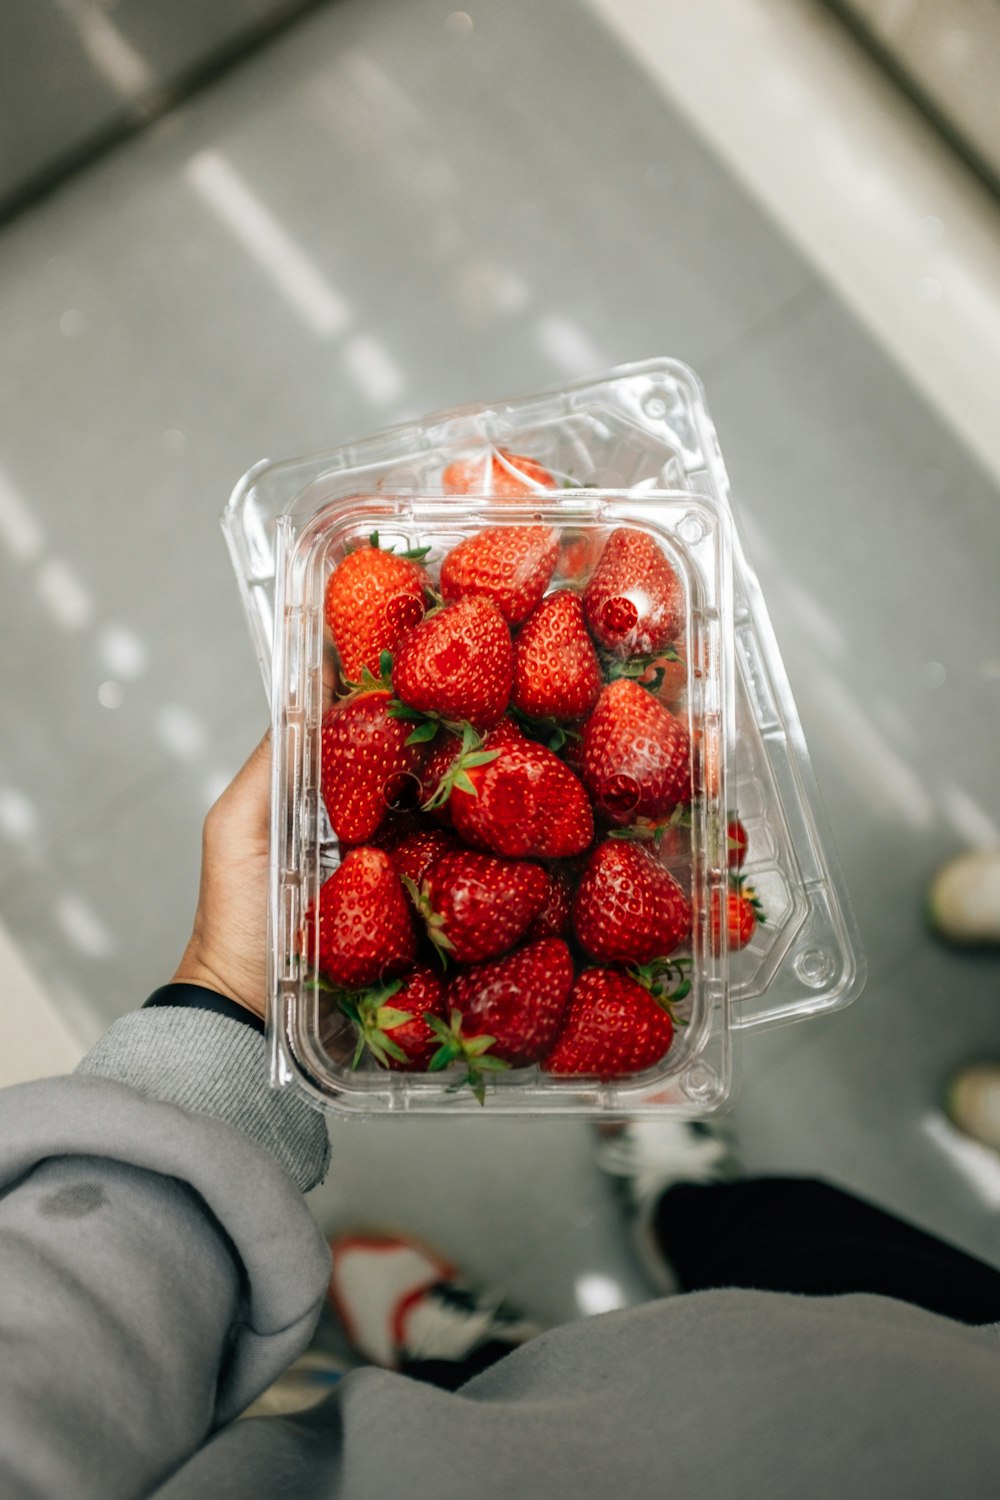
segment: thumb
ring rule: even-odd
[[[271,733],[269,728],[228,787],[222,793],[210,812],[209,819],[216,824],[224,824],[231,828],[238,828],[247,835],[266,834],[268,828],[271,758]]]

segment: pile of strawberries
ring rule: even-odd
[[[303,949],[320,985],[357,1026],[356,1066],[367,1053],[381,1067],[416,1072],[460,1066],[457,1085],[470,1084],[482,1102],[489,1073],[534,1066],[549,1074],[615,1079],[651,1068],[669,1052],[688,985],[691,896],[661,857],[685,821],[693,793],[691,740],[676,697],[686,606],[684,586],[656,542],[641,529],[560,532],[543,524],[489,524],[448,551],[433,581],[423,552],[402,555],[380,546],[377,533],[340,559],[327,581],[324,612],[344,692],[324,714],[321,791],[343,857],[304,918]],[[445,474],[446,488],[521,494],[550,478],[535,462],[501,453],[497,476]],[[737,888],[746,835],[735,821],[730,826],[730,861],[737,875],[726,922],[731,943],[743,942],[739,903],[754,899]]]

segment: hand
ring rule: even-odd
[[[204,822],[200,892],[192,935],[172,981],[201,985],[231,999],[263,1018],[266,1007],[266,932],[269,835],[270,736],[269,732],[210,810]]]

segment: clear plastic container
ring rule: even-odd
[[[450,465],[466,464],[466,475],[496,479],[512,467],[502,454],[522,454],[545,469],[559,486],[597,486],[629,494],[639,513],[662,490],[704,496],[730,509],[729,481],[700,383],[689,367],[669,359],[655,359],[537,396],[453,410],[311,458],[256,465],[237,486],[222,520],[265,680],[270,685],[275,633],[279,525],[295,531],[332,501],[360,493],[442,495]],[[739,816],[749,837],[743,873],[760,898],[766,918],[745,948],[730,955],[731,1026],[749,1028],[805,1018],[843,1007],[860,993],[866,976],[863,951],[797,713],[756,576],[734,518],[733,543],[736,743],[728,767],[728,811]],[[531,489],[534,470],[526,465],[520,479]]]
[[[458,544],[488,528],[547,527],[560,538],[560,552],[546,592],[584,587],[609,535],[622,526],[648,537],[680,582],[683,599],[673,672],[652,694],[686,730],[691,749],[684,774],[686,791],[656,840],[638,840],[653,861],[673,874],[692,901],[692,929],[660,972],[676,1027],[668,1050],[651,1065],[613,1078],[590,1073],[556,1076],[534,1062],[489,1073],[484,1092],[487,1113],[619,1114],[650,1109],[691,1114],[713,1111],[726,1100],[732,1082],[727,925],[711,918],[725,903],[729,877],[728,772],[734,737],[735,650],[732,617],[731,521],[726,508],[712,497],[680,492],[628,493],[568,488],[517,499],[478,495],[389,495],[376,490],[334,498],[276,517],[276,643],[273,658],[274,787],[272,833],[270,1028],[274,1082],[298,1084],[329,1108],[353,1113],[480,1111],[481,1103],[464,1081],[464,1063],[440,1072],[389,1070],[358,1045],[359,1030],[344,1003],[355,996],[332,990],[324,976],[316,925],[308,916],[355,843],[379,848],[395,813],[389,801],[383,823],[369,836],[342,847],[332,827],[323,767],[323,724],[343,675],[324,609],[328,581],[340,563],[376,535],[380,550],[430,549],[423,564],[436,588],[442,559]],[[603,800],[587,783],[598,843],[626,836],[616,848],[628,847],[641,822],[632,803]],[[535,861],[550,870],[558,866],[575,886],[588,853]],[[579,946],[572,930],[565,934],[576,972],[602,964]],[[572,735],[559,754],[578,775]],[[444,978],[478,970],[452,961]],[[418,769],[411,808],[425,800]],[[643,702],[647,690],[630,684]]]

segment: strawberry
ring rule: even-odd
[[[682,705],[688,690],[688,664],[676,650],[671,655],[658,657],[651,662],[647,671],[638,679],[643,686],[654,692],[661,702],[666,706],[673,709]]]
[[[682,583],[658,546],[646,532],[620,527],[612,532],[582,598],[588,626],[597,643],[617,656],[652,655],[683,634],[685,619],[685,595]]]
[[[727,824],[728,862],[730,869],[737,870],[742,866],[746,855],[748,844],[748,838],[745,827],[737,817],[732,817]]]
[[[557,577],[575,582],[590,576],[600,557],[606,543],[607,533],[599,530],[589,529],[578,532],[564,530],[561,539],[561,549],[556,571]]]
[[[485,743],[487,748],[491,750],[497,750],[506,746],[528,743],[528,738],[514,717],[508,714],[504,716],[496,726],[490,730]]]
[[[451,794],[452,822],[456,831],[467,842],[510,857],[561,858],[579,853],[589,845],[593,836],[593,814],[583,784],[551,750],[532,741],[504,744],[496,756],[455,781]],[[487,754],[494,748],[491,736],[485,742]]]
[[[599,809],[616,824],[627,824],[641,817],[659,822],[678,805],[691,800],[690,740],[686,726],[636,682],[623,677],[605,686],[595,709],[583,727],[580,754],[581,777]]]
[[[582,604],[578,595],[562,589],[545,597],[526,620],[514,644],[514,677],[511,701],[516,709],[531,719],[552,719],[559,723],[567,723],[587,717],[596,703],[601,690],[601,674],[597,654],[586,630]]]
[[[461,752],[462,741],[457,734],[442,729],[436,737],[422,769],[421,788],[421,806],[441,824],[451,824],[450,787],[449,774],[453,772],[456,761]]]
[[[488,451],[473,459],[455,461],[444,469],[441,477],[443,490],[449,494],[467,494],[474,493],[507,498],[518,497],[536,492],[538,488],[549,489],[556,487],[551,474],[533,459],[502,449]]]
[[[332,572],[326,587],[324,616],[340,657],[343,674],[351,682],[359,682],[364,668],[377,675],[382,651],[394,652],[403,636],[422,619],[425,608],[426,575],[414,559],[379,549],[377,531],[367,545],[347,554]]]
[[[557,1075],[588,1075],[607,1080],[643,1071],[660,1061],[671,1047],[674,1026],[669,1013],[640,983],[618,970],[607,968],[592,968],[581,973],[573,987],[559,1036],[542,1064],[543,1071]]]
[[[387,847],[386,851],[397,874],[406,882],[411,881],[418,886],[436,860],[445,854],[459,847],[457,839],[445,829],[431,825],[418,827]]]
[[[596,848],[589,859],[575,897],[572,910],[574,928],[581,947],[597,961],[643,965],[670,953],[690,935],[692,920],[691,906],[684,892],[671,875],[640,845],[610,838]]]
[[[492,960],[460,970],[448,985],[447,1003],[459,1019],[458,1030],[462,1043],[474,1042],[486,1035],[492,1038],[489,1048],[492,1057],[517,1068],[537,1062],[550,1048],[558,1032],[573,979],[573,963],[567,944],[558,939],[544,939]],[[449,1062],[463,1051],[460,1045]],[[454,1021],[451,1036],[457,1036]]]
[[[416,954],[416,940],[405,890],[384,851],[363,846],[350,850],[320,890],[317,905],[309,908],[304,919],[304,953],[333,984],[362,989],[402,973],[413,964]]]
[[[688,688],[688,664],[672,644],[659,654],[651,656],[639,656],[623,660],[606,651],[598,654],[605,682],[609,682],[621,677],[628,677],[637,681],[667,707],[675,707],[683,704]]]
[[[481,596],[462,598],[430,614],[405,636],[397,650],[393,667],[393,684],[397,695],[411,708],[449,720],[466,721],[481,731],[498,723],[507,707],[513,678],[513,653],[508,625],[490,600]]]
[[[549,886],[542,906],[525,934],[527,941],[537,940],[546,937],[562,937],[569,929],[572,901],[572,892],[568,877],[562,869],[555,868],[548,871]]]
[[[506,859],[459,848],[441,855],[433,862],[420,887],[411,885],[430,937],[442,956],[463,963],[480,961],[501,954],[518,942],[545,902],[549,893],[549,877],[541,865]]]
[[[390,810],[376,833],[366,840],[367,845],[390,852],[407,836],[424,828],[426,824],[418,809],[405,808],[400,810]],[[423,769],[421,769],[420,780],[423,786]]]
[[[417,776],[427,752],[424,744],[406,744],[412,726],[391,716],[392,694],[382,689],[359,691],[334,705],[323,717],[321,735],[321,788],[333,831],[343,843],[364,843],[376,833],[389,810],[420,796],[421,784]]]
[[[445,600],[461,599],[473,595],[485,595],[491,599],[510,625],[516,625],[525,620],[542,598],[554,569],[559,547],[558,534],[553,528],[539,525],[486,527],[461,542],[448,553],[441,566],[440,581]]]
[[[342,1007],[359,1028],[359,1034],[353,1064],[357,1068],[366,1047],[381,1067],[398,1071],[426,1071],[432,1056],[439,1046],[438,1036],[428,1023],[431,1017],[443,1018],[445,990],[444,981],[428,967],[415,968],[406,977],[340,1000]]]
[[[726,894],[726,915],[727,939],[730,950],[737,950],[746,947],[752,939],[757,926],[765,924],[766,918],[761,904],[755,892],[738,880]],[[710,906],[713,950],[717,955],[722,949],[722,912],[721,893],[715,889],[712,893]]]

